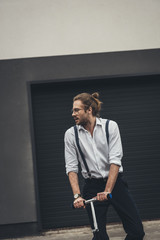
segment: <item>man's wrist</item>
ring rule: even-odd
[[[74,200],[75,200],[80,197],[82,197],[80,193],[76,193],[75,195],[74,193]]]
[[[104,192],[111,193],[112,192],[111,189],[105,189]]]

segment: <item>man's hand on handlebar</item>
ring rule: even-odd
[[[109,192],[99,192],[101,193],[97,193],[96,199],[99,201],[103,201],[108,200],[108,196],[107,195],[111,193]]]
[[[81,207],[85,208],[85,203],[84,205],[85,199],[81,198],[83,197],[77,197],[79,198],[75,199],[73,203],[75,209],[76,208],[81,208]]]

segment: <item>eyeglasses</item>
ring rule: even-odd
[[[75,108],[71,110],[72,115],[74,113],[78,114],[80,110],[84,110],[79,108]]]

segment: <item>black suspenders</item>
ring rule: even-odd
[[[105,127],[106,132],[106,136],[108,145],[109,145],[109,130],[108,125],[109,127],[109,121],[111,121],[107,119]]]
[[[91,178],[91,172],[90,174],[89,169],[86,161],[83,153],[79,144],[78,132],[77,129],[76,124],[74,127],[75,135],[76,143],[80,154],[83,161],[85,167],[88,174],[89,178]]]
[[[90,178],[91,178],[91,174],[89,170],[88,166],[83,153],[79,144],[78,132],[77,129],[76,124],[74,127],[75,137],[76,143],[80,154],[82,159],[88,175],[89,177]],[[107,142],[109,145],[109,129],[108,131],[109,121],[111,120],[107,120],[106,123],[105,127]]]

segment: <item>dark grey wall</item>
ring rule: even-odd
[[[27,86],[28,82],[51,81],[64,81],[80,79],[84,80],[87,78],[101,77],[110,78],[114,76],[126,76],[145,75],[160,74],[160,49],[136,51],[111,53],[91,54],[84,55],[62,56],[26,59],[8,60],[0,61],[0,160],[1,164],[0,171],[0,188],[1,192],[0,203],[0,224],[7,224],[33,222],[37,222],[35,184],[34,177],[32,149],[30,125],[30,115]]]

